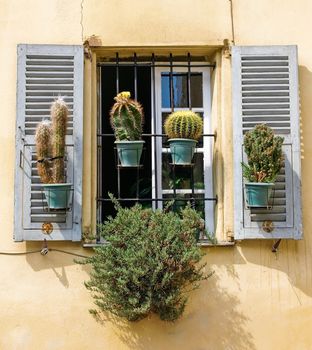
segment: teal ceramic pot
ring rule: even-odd
[[[120,165],[124,167],[138,167],[140,164],[140,160],[143,148],[145,141],[141,140],[137,140],[139,141],[115,141],[116,146],[117,148],[118,156],[120,161]]]
[[[253,182],[255,183],[245,183],[246,202],[248,207],[268,207],[269,205],[269,200],[272,193],[272,188],[273,190],[274,183],[259,183]]]
[[[47,203],[49,209],[67,209],[70,207],[72,199],[72,195],[71,191],[72,185],[71,183],[62,183],[60,184],[43,184],[43,188],[45,195]]]
[[[192,161],[197,143],[197,140],[178,138],[174,138],[176,139],[169,139],[168,142],[169,142],[172,159],[172,163],[178,165],[187,165],[192,163]]]

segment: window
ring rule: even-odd
[[[141,202],[143,206],[161,208],[168,202],[174,200],[173,210],[177,210],[190,201],[196,209],[200,211],[208,229],[211,233],[214,229],[213,218],[214,207],[216,200],[213,195],[212,174],[212,155],[213,135],[211,129],[210,72],[212,65],[204,61],[195,62],[191,61],[191,56],[183,58],[170,56],[169,60],[162,57],[156,60],[155,56],[150,59],[134,57],[120,61],[118,55],[113,62],[103,62],[98,65],[100,81],[100,107],[98,123],[98,222],[104,221],[106,216],[114,213],[113,205],[107,195],[108,191],[112,193],[125,205],[131,205],[135,202]],[[116,167],[116,153],[114,149],[114,139],[109,121],[109,111],[113,103],[114,96],[121,91],[130,91],[133,98],[137,99],[143,105],[145,118],[143,138],[146,142],[142,161],[143,167],[135,169],[123,169]],[[197,113],[204,119],[204,135],[198,144],[194,158],[194,167],[173,167],[163,128],[164,120],[172,111],[189,109]]]
[[[177,210],[188,201],[201,212],[209,231],[215,232],[218,241],[227,241],[232,237],[242,239],[302,238],[300,150],[300,138],[297,46],[254,46],[232,47],[232,59],[222,53],[222,48],[199,49],[194,56],[162,55],[113,57],[110,50],[92,54],[93,59],[83,61],[83,47],[67,45],[18,45],[17,103],[14,220],[14,241],[50,239],[80,241],[83,232],[95,232],[96,222],[101,222],[115,211],[107,194],[110,190],[125,206],[139,201],[144,206],[160,208],[171,199],[175,199],[172,210]],[[67,155],[67,180],[73,183],[73,209],[66,214],[45,212],[40,182],[36,170],[36,159],[34,153],[34,134],[37,123],[50,117],[50,104],[59,95],[64,96],[70,107],[69,129],[66,137]],[[244,132],[259,123],[266,123],[285,138],[284,145],[285,165],[276,184],[273,210],[245,208],[241,165],[244,155],[242,146]],[[145,113],[144,133],[143,138],[146,142],[142,160],[143,167],[135,169],[118,169],[114,147],[114,136],[110,127],[108,115],[117,91],[131,91],[133,97],[143,104]],[[190,108],[199,113],[204,121],[204,136],[198,145],[194,159],[194,168],[173,169],[162,127],[164,118],[173,110]],[[54,224],[51,235],[43,235],[42,225],[47,222]],[[263,227],[274,227],[272,232],[265,232]],[[203,53],[209,55],[210,64]]]

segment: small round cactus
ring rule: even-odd
[[[131,141],[140,140],[142,134],[144,117],[143,116],[143,109],[140,103],[130,98],[131,97],[130,92],[125,91],[120,93],[114,98],[116,102],[113,106],[110,112],[110,119],[111,125],[114,131],[117,142],[118,141],[126,140]]]
[[[51,163],[48,159],[51,154],[51,142],[50,138],[51,132],[51,125],[50,121],[45,120],[40,123],[37,128],[35,136],[37,156],[37,166],[38,174],[40,178],[43,183],[52,183],[52,176]]]
[[[181,138],[197,140],[202,136],[203,130],[203,122],[201,117],[197,114],[191,111],[177,111],[170,114],[167,118],[164,125],[165,132],[169,139],[177,138]]]

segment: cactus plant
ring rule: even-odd
[[[173,164],[180,165],[186,165],[191,164],[197,142],[202,135],[203,129],[203,121],[199,115],[191,111],[178,111],[170,114],[167,118],[164,125],[165,132],[169,138],[169,141]]]
[[[271,205],[269,200],[273,191],[274,182],[279,173],[283,163],[282,145],[284,139],[279,136],[274,136],[273,130],[265,124],[259,124],[252,130],[246,133],[244,137],[244,141],[243,145],[247,156],[247,164],[242,162],[243,176],[248,181],[245,182],[246,198],[247,207],[268,207]]]
[[[54,160],[53,163],[53,175],[53,183],[63,183],[65,179],[65,164],[64,160],[65,154],[65,141],[67,124],[68,114],[68,108],[65,102],[62,98],[58,98],[52,105],[51,109],[52,129],[52,156]]]
[[[249,164],[242,163],[243,171],[243,176],[250,182],[274,182],[282,166],[283,162],[282,145],[284,139],[279,136],[275,136],[273,130],[265,124],[259,124],[252,130],[246,133],[244,137],[244,147],[247,158],[247,163]]]
[[[52,183],[52,173],[51,166],[49,158],[51,154],[51,141],[50,137],[51,133],[51,128],[50,121],[45,120],[38,125],[35,136],[37,156],[37,166],[38,174],[40,178],[43,183]]]
[[[110,112],[110,119],[111,125],[115,133],[116,140],[121,141],[125,140],[132,141],[141,139],[143,121],[144,121],[143,113],[143,109],[140,103],[130,98],[131,97],[130,92],[125,91],[120,93],[114,98],[116,102],[113,106]]]
[[[203,128],[203,121],[199,115],[191,111],[178,111],[170,114],[167,118],[164,125],[165,132],[169,139],[176,138],[181,138],[197,140],[202,136]]]
[[[120,93],[114,98],[115,102],[110,112],[110,122],[115,134],[116,139],[115,143],[117,147],[120,165],[124,167],[136,167],[140,165],[140,160],[144,143],[141,139],[143,128],[143,123],[144,119],[143,114],[143,109],[140,103],[130,98],[131,97],[130,92],[125,91]]]
[[[35,135],[37,156],[37,165],[38,173],[41,179],[41,182],[49,184],[54,183],[63,183],[65,179],[65,165],[64,161],[65,151],[65,140],[67,123],[68,111],[67,105],[63,99],[59,97],[56,101],[54,101],[51,107],[51,112],[52,126],[50,122],[45,120],[38,124]]]
[[[51,117],[52,125],[50,121],[43,121],[38,124],[35,135],[37,155],[37,168],[43,187],[48,205],[50,209],[67,209],[70,203],[70,198],[71,184],[65,184],[65,142],[68,112],[67,106],[64,100],[60,97],[51,105]]]

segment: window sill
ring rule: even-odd
[[[235,242],[229,242],[223,241],[225,242],[211,243],[210,241],[206,240],[202,240],[198,242],[197,245],[201,247],[231,247],[235,246]],[[104,243],[87,243],[83,244],[83,248],[90,248],[99,247],[104,245],[108,243],[102,242]]]

